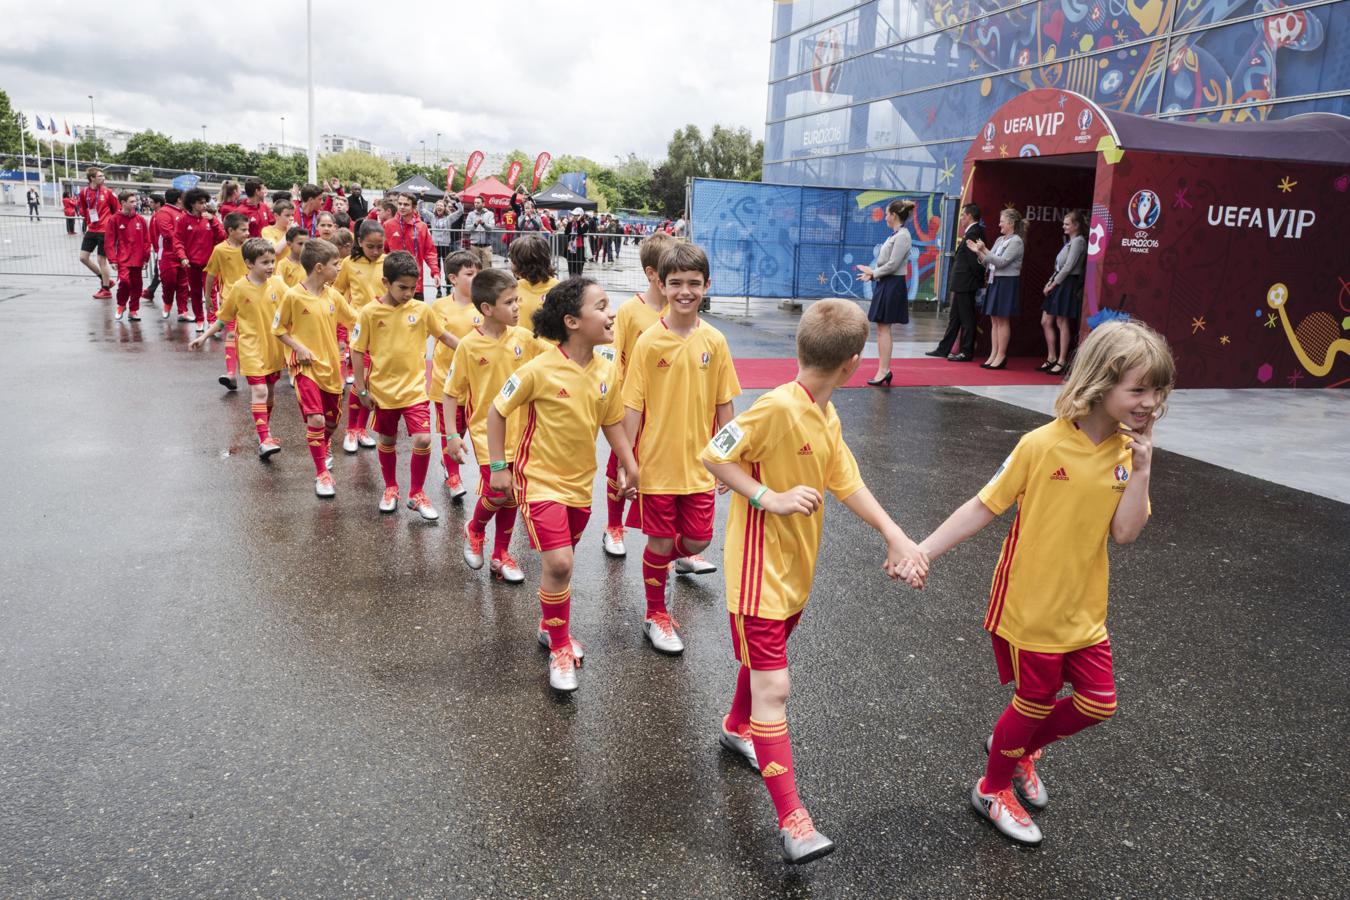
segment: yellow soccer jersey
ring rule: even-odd
[[[1023,436],[988,484],[978,494],[980,501],[997,515],[1018,503],[1018,512],[1005,539],[993,580],[984,628],[1023,650],[1050,653],[1069,652],[1101,642],[1107,637],[1108,550],[1109,527],[1132,471],[1132,456],[1126,435],[1111,436],[1097,446],[1073,423],[1057,419]]]
[[[272,333],[278,336],[287,334],[310,350],[316,359],[308,365],[300,368],[293,352],[286,355],[291,374],[303,374],[313,380],[323,390],[330,393],[341,394],[344,386],[336,337],[336,325],[340,323],[349,326],[355,323],[356,315],[344,297],[330,286],[325,286],[320,294],[311,293],[303,283],[289,289],[283,297],[273,321]]]
[[[287,289],[284,283],[275,275],[261,285],[255,285],[246,277],[235,282],[224,291],[222,304],[216,316],[219,320],[236,322],[238,359],[240,371],[244,376],[261,376],[280,371],[285,365],[285,348],[272,333],[272,326],[281,301]]]
[[[489,464],[486,422],[491,400],[512,375],[539,352],[539,344],[529,331],[519,327],[506,328],[500,338],[493,338],[477,329],[464,336],[454,355],[445,384],[445,395],[451,403],[464,406],[475,457],[480,466]],[[517,409],[508,417],[505,451],[507,461],[514,460],[524,419],[523,410]]]
[[[613,329],[614,337],[614,345],[619,363],[621,380],[625,377],[634,346],[643,332],[657,322],[664,313],[666,308],[658,311],[644,302],[640,294],[636,294],[618,308]]]
[[[401,409],[428,400],[426,377],[426,345],[428,337],[438,337],[445,332],[436,313],[424,302],[413,299],[396,306],[389,306],[382,302],[371,303],[360,310],[351,345],[352,351],[368,353],[371,358],[371,370],[367,376],[367,388],[376,405],[383,409]]]
[[[523,502],[553,501],[572,507],[591,507],[596,467],[596,435],[601,427],[621,423],[624,413],[614,364],[597,352],[585,369],[569,358],[560,346],[552,345],[510,377],[493,402],[500,414],[509,419],[513,411],[525,406],[525,419],[516,458],[517,491]]]
[[[286,229],[280,227],[275,225],[269,225],[262,228],[260,236],[272,244],[274,248],[279,243],[283,243],[281,251],[275,255],[275,259],[278,264],[290,255],[289,245],[284,243]]]
[[[840,422],[831,402],[823,412],[803,386],[794,382],[774,388],[719,431],[702,452],[701,458],[715,463],[736,462],[772,491],[782,492],[798,485],[813,486],[843,500],[864,487],[854,457],[842,438]],[[777,620],[787,619],[802,610],[810,593],[823,525],[823,506],[810,515],[779,516],[751,507],[746,498],[736,493],[731,502],[725,541],[724,562],[728,611],[737,614]]]
[[[277,261],[275,272],[288,287],[293,287],[301,282],[307,276],[303,268],[298,261],[288,257]]]
[[[383,265],[384,255],[373,261],[363,256],[356,258],[348,257],[343,260],[333,285],[336,290],[348,297],[353,308],[358,311],[366,305],[379,299],[384,294],[383,277]]]
[[[218,280],[222,290],[248,274],[249,267],[242,257],[241,247],[236,247],[226,241],[215,245],[205,267],[205,272]]]
[[[470,334],[481,324],[482,318],[480,313],[472,303],[461,304],[452,295],[435,299],[431,306],[438,316],[445,331],[461,339]],[[445,391],[446,377],[455,352],[439,341],[433,350],[431,384],[431,398],[439,400]]]
[[[539,284],[533,284],[523,279],[518,279],[517,283],[519,306],[519,314],[518,325],[529,331],[533,331],[533,315],[542,305],[544,295],[560,282],[555,276],[547,281]]]
[[[741,392],[727,341],[718,330],[702,320],[687,338],[681,338],[661,320],[644,332],[634,345],[623,381],[624,407],[643,413],[635,444],[642,493],[683,495],[714,490],[715,481],[699,459],[699,454],[716,430],[716,407],[729,402]]]

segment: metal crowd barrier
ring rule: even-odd
[[[26,211],[26,206],[0,206],[0,275],[76,276],[90,274],[78,261],[82,233],[81,222],[76,218],[73,236],[67,233],[66,220],[59,207],[54,212],[50,206],[40,207],[40,218],[32,221]]]

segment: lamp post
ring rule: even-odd
[[[201,127],[202,131],[203,153],[203,178],[205,175],[207,170],[208,160],[208,154],[206,140],[206,131],[207,127],[204,123]]]
[[[436,132],[435,158],[436,164],[439,165],[441,158],[439,149],[441,134],[440,132]]]
[[[281,125],[281,140],[280,153],[279,155],[284,156],[286,155],[285,130],[285,123],[286,119],[285,115],[280,117]]]
[[[92,137],[96,142],[97,138],[94,95],[89,93],[88,98],[90,100],[91,112],[91,126],[90,128]],[[97,142],[94,146],[95,152],[95,161],[97,161]]]
[[[308,112],[308,123],[307,178],[310,183],[317,182],[317,144],[315,130],[315,109],[313,67],[312,12],[312,0],[306,0],[306,49]]]
[[[420,164],[424,167],[426,166],[425,145],[425,140],[420,140],[419,142],[421,146],[420,159]]]

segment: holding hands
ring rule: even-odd
[[[887,557],[881,566],[890,578],[904,580],[912,589],[923,590],[930,564],[929,555],[905,535],[901,534],[888,539]]]

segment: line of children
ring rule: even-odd
[[[218,220],[205,210],[211,196],[205,189],[191,188],[184,195],[184,213],[177,221],[177,242],[175,249],[183,253],[178,262],[187,279],[187,292],[197,333],[204,333],[206,325],[206,312],[203,306],[203,293],[206,277],[205,268],[216,245],[226,239],[225,231]]]
[[[481,321],[462,339],[454,353],[444,385],[444,403],[456,407],[456,417],[465,419],[479,470],[478,500],[470,520],[465,525],[464,558],[471,569],[480,569],[484,562],[483,551],[488,523],[495,520],[495,536],[490,565],[491,574],[510,583],[523,583],[525,576],[509,550],[517,514],[515,493],[492,488],[487,424],[491,401],[511,376],[541,351],[554,349],[517,324],[520,320],[517,282],[503,270],[489,269],[475,276],[472,287],[473,303]],[[507,419],[502,458],[508,468],[515,463],[524,417],[522,409],[516,409]],[[459,462],[464,462],[465,442],[457,435],[450,439],[448,453]],[[478,260],[475,254],[463,253],[475,268]]]
[[[383,263],[383,296],[361,308],[352,343],[354,370],[353,391],[366,408],[374,411],[380,465],[386,487],[379,505],[380,512],[395,512],[399,498],[396,470],[396,445],[398,424],[401,418],[413,444],[408,506],[430,522],[440,518],[423,489],[430,460],[431,444],[426,372],[426,347],[429,336],[450,347],[452,339],[431,307],[415,297],[419,272],[417,262],[408,252],[396,251],[387,255]]]
[[[350,305],[358,314],[367,305],[378,300],[384,293],[384,232],[375,223],[363,222],[359,232],[359,237],[348,256],[344,257],[333,287],[347,298]],[[371,448],[376,446],[376,442],[367,429],[369,412],[353,391],[348,395],[347,425],[343,443],[344,452],[354,454],[362,447]],[[350,355],[347,330],[339,324],[337,338],[340,351],[343,355],[345,376]],[[363,361],[369,370],[371,360],[367,359]],[[349,385],[354,379],[354,375],[346,380]]]
[[[445,272],[452,288],[447,295],[436,299],[432,305],[440,317],[443,325],[452,336],[456,347],[461,339],[481,323],[481,315],[473,302],[472,285],[478,273],[479,259],[476,254],[461,250],[449,254],[445,261]],[[445,486],[449,491],[452,502],[459,503],[467,492],[463,485],[455,455],[448,451],[450,437],[462,437],[466,429],[465,411],[452,405],[453,415],[447,416],[443,399],[447,375],[455,352],[438,345],[433,349],[431,384],[431,395],[435,400],[435,404],[443,465],[446,473]],[[448,428],[449,421],[454,423],[453,435]]]
[[[285,235],[287,250],[284,256],[278,258],[276,273],[288,287],[293,287],[301,282],[306,274],[299,260],[305,244],[310,238],[309,234],[302,226],[293,225],[286,230]]]
[[[117,275],[116,310],[115,318],[119,321],[126,317],[130,321],[140,321],[139,311],[142,292],[142,268],[151,257],[151,242],[148,223],[134,208],[135,191],[125,190],[119,194],[120,210],[105,223],[105,251],[107,260],[115,267]]]
[[[559,283],[553,261],[552,251],[547,240],[539,234],[527,233],[513,240],[508,249],[508,258],[512,271],[517,278],[517,292],[519,299],[519,326],[532,332],[534,312],[542,305],[544,295]]]
[[[627,523],[647,536],[641,570],[646,602],[643,633],[654,649],[665,654],[682,654],[684,645],[669,610],[668,593],[671,564],[676,557],[693,557],[706,548],[712,540],[715,501],[714,480],[698,460],[699,452],[715,432],[733,419],[732,399],[741,392],[727,340],[698,314],[711,275],[706,255],[694,244],[678,243],[666,250],[659,259],[657,272],[667,306],[657,323],[647,328],[635,342],[622,379],[626,430],[638,462],[641,487]]]
[[[270,421],[274,400],[274,388],[285,365],[283,348],[272,331],[281,300],[287,291],[286,285],[275,274],[275,251],[271,242],[264,238],[250,238],[242,244],[241,255],[248,273],[227,287],[215,323],[189,343],[189,349],[199,350],[229,323],[234,323],[238,336],[239,367],[250,388],[250,413],[259,437],[259,457],[264,461],[281,451],[281,443],[270,435]]]
[[[163,291],[162,319],[168,319],[176,305],[179,322],[192,321],[187,313],[189,293],[186,281],[186,271],[181,264],[186,255],[178,236],[178,222],[185,213],[182,204],[183,192],[175,188],[165,190],[165,202],[150,219],[150,236],[158,258],[159,276]]]
[[[242,255],[243,243],[249,239],[250,219],[242,212],[231,212],[225,215],[223,225],[227,239],[214,246],[205,267],[205,278],[203,292],[208,311],[208,319],[213,324],[216,320],[217,298],[223,295],[225,289],[247,275],[248,267]],[[225,373],[217,380],[230,391],[237,390],[237,339],[233,324],[227,324],[225,331]]]

